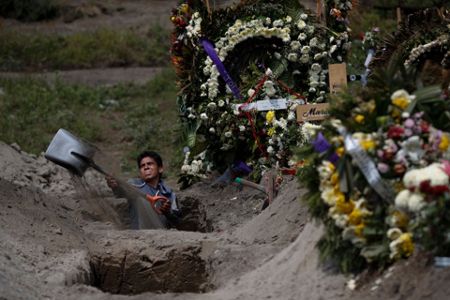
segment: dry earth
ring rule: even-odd
[[[293,177],[285,176],[278,195],[266,210],[260,212],[263,196],[260,192],[230,185],[223,188],[213,188],[207,180],[177,194],[185,214],[179,230],[127,230],[127,200],[113,197],[102,176],[90,169],[82,179],[71,175],[68,171],[48,161],[42,156],[37,157],[21,151],[18,145],[9,146],[0,141],[0,299],[149,299],[294,299],[445,299],[450,290],[447,283],[450,278],[450,269],[439,269],[432,266],[426,257],[414,257],[407,262],[401,262],[382,274],[367,275],[354,292],[345,287],[350,277],[336,273],[332,265],[320,265],[315,245],[322,232],[320,226],[310,220],[306,207],[299,200],[304,191]]]
[[[299,200],[305,191],[294,178],[285,176],[278,195],[268,208],[261,212],[263,196],[260,192],[231,185],[215,189],[207,179],[178,194],[184,214],[179,230],[127,230],[127,200],[115,198],[107,187],[102,176],[94,171],[88,170],[83,178],[74,177],[66,170],[48,161],[42,156],[31,155],[20,150],[19,145],[8,145],[0,142],[0,299],[255,299],[446,299],[450,291],[450,270],[435,268],[427,257],[416,255],[408,261],[402,261],[381,274],[366,274],[353,292],[345,286],[351,277],[336,273],[332,265],[320,265],[315,245],[322,232],[321,227],[309,218],[305,205]],[[45,30],[71,33],[75,30],[89,29],[101,23],[113,26],[139,26],[151,20],[164,20],[177,1],[112,1],[102,1],[113,13],[99,15],[94,18],[83,18],[70,23],[56,21],[40,25]],[[2,25],[15,26],[21,30],[35,30],[36,24],[31,26],[7,20]],[[73,1],[73,3],[100,3],[93,1]]]

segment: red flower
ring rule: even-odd
[[[420,191],[426,194],[439,195],[449,191],[449,189],[447,185],[445,185],[431,186],[429,180],[428,180],[420,183]]]
[[[383,160],[390,160],[394,157],[395,153],[394,151],[390,149],[387,149],[383,151],[382,156]]]
[[[405,165],[404,165],[400,163],[394,165],[394,171],[395,173],[401,175],[399,174],[403,174],[406,170],[406,169]]]
[[[389,139],[390,138],[397,139],[402,137],[404,133],[404,128],[403,128],[399,126],[393,126],[389,128],[387,134]]]
[[[420,123],[420,126],[422,133],[427,133],[429,132],[429,128],[430,126],[427,122],[422,120]]]

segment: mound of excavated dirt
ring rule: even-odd
[[[0,299],[122,299],[124,294],[133,299],[268,299],[444,299],[450,290],[446,283],[450,277],[450,270],[434,268],[427,257],[416,256],[389,269],[384,274],[366,275],[356,292],[345,288],[348,277],[333,272],[333,267],[324,268],[320,265],[315,245],[321,234],[321,228],[310,220],[305,207],[298,199],[304,192],[293,178],[285,177],[277,197],[267,209],[260,211],[264,197],[259,191],[229,185],[222,189],[214,188],[207,182],[198,183],[189,189],[178,194],[184,213],[182,230],[127,230],[127,200],[114,198],[99,174],[88,170],[83,178],[73,177],[64,169],[42,158],[22,152],[18,146],[10,146],[0,142]]]
[[[309,219],[306,207],[298,200],[304,192],[294,178],[285,177],[277,197],[267,209],[260,211],[264,196],[258,191],[230,185],[222,189],[214,188],[207,182],[198,183],[186,191],[177,192],[185,213],[180,230],[127,230],[127,203],[125,199],[114,198],[99,174],[88,170],[83,178],[73,177],[64,169],[42,158],[22,152],[17,145],[12,147],[0,142],[0,299],[123,299],[124,295],[131,299],[270,299],[374,299],[378,298],[401,299],[443,299],[450,289],[445,283],[450,277],[450,270],[433,268],[425,258],[415,258],[397,265],[382,274],[365,276],[365,283],[354,292],[344,287],[349,277],[334,273],[333,269],[320,266],[315,245],[321,234],[321,228]]]

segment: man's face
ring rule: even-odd
[[[156,162],[153,158],[149,157],[145,157],[141,160],[140,165],[140,176],[143,180],[147,182],[156,179],[158,179],[160,175],[163,171],[163,168],[158,166]]]

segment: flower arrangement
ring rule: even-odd
[[[393,35],[385,38],[385,44],[383,48],[378,47],[377,57],[372,64],[372,68],[386,66],[392,57],[399,57],[402,61],[403,66],[408,70],[418,74],[421,76],[414,76],[426,85],[441,84],[445,96],[448,97],[448,77],[446,69],[450,66],[449,56],[450,46],[450,42],[449,38],[450,32],[449,11],[442,9],[435,9],[429,8],[415,13],[405,18],[401,24],[400,29]],[[432,67],[430,71],[426,69]]]
[[[418,105],[439,101],[440,88],[435,87],[433,95],[418,90],[414,96],[403,90],[396,90],[388,99],[380,98],[381,92],[356,96],[345,94],[335,97],[331,103],[331,114],[334,118],[308,132],[311,143],[299,149],[298,156],[305,158],[305,163],[299,170],[299,179],[309,187],[310,193],[306,200],[313,215],[323,221],[326,231],[318,245],[322,258],[336,260],[343,272],[357,272],[368,266],[383,267],[401,258],[408,258],[416,248],[428,250],[440,255],[450,255],[447,226],[450,219],[444,211],[449,208],[449,174],[449,133],[436,129],[427,115],[422,111],[416,112]]]
[[[295,112],[296,106],[308,102],[325,102],[328,91],[327,81],[328,63],[342,62],[350,46],[347,31],[331,31],[316,22],[297,1],[242,1],[239,6],[209,12],[202,1],[184,1],[173,11],[172,20],[175,26],[172,47],[172,60],[177,71],[180,93],[178,100],[182,122],[190,151],[183,164],[181,181],[184,175],[194,176],[203,174],[208,170],[216,169],[222,171],[235,161],[243,161],[252,166],[256,177],[267,167],[277,165],[288,166],[292,155],[291,148],[302,142],[301,130],[296,121]],[[286,105],[283,109],[258,110],[255,101],[272,100],[283,100]],[[200,153],[204,153],[200,169],[191,165]],[[348,9],[344,1],[337,1],[341,10]]]

